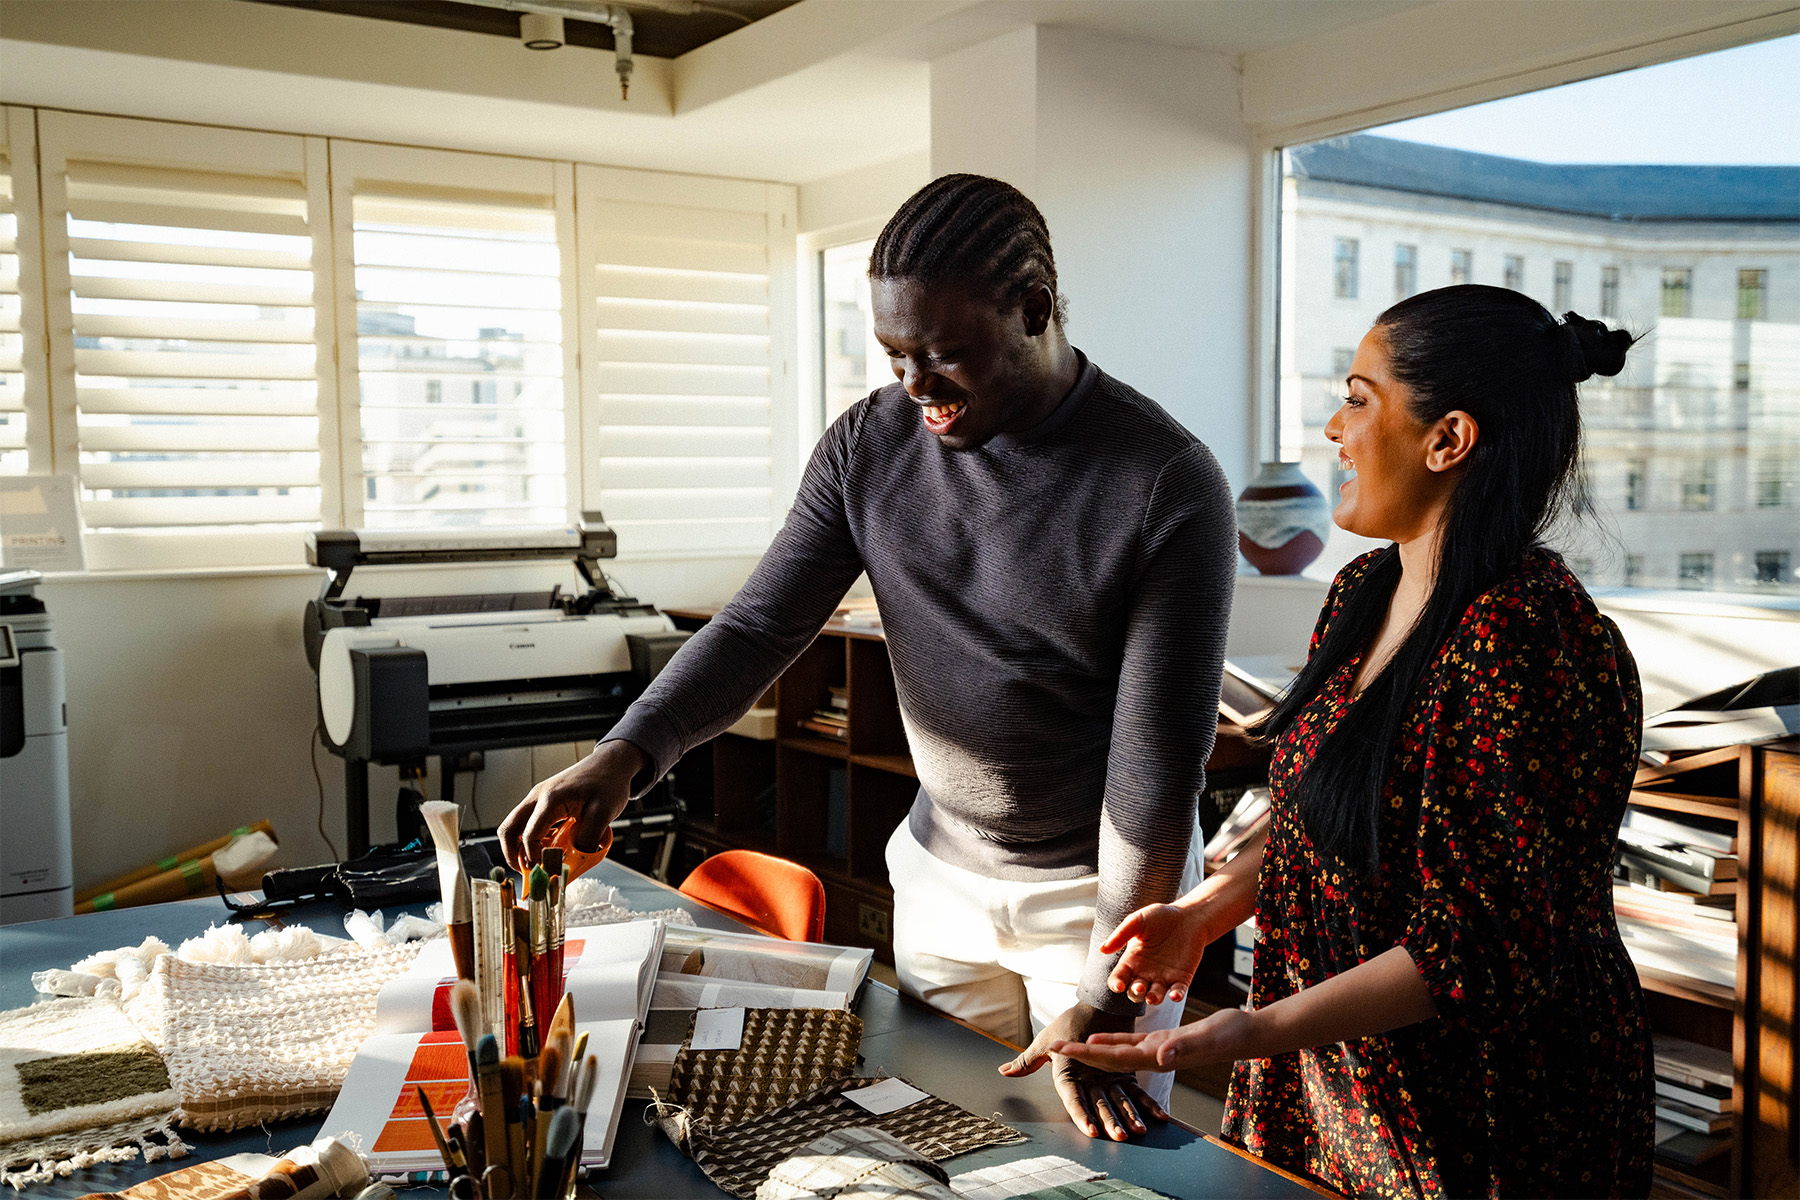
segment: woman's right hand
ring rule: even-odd
[[[1128,915],[1099,948],[1103,954],[1125,950],[1109,976],[1108,985],[1114,991],[1153,1005],[1165,1000],[1181,1003],[1200,963],[1204,949],[1211,938],[1204,926],[1204,909],[1177,904],[1154,904]]]

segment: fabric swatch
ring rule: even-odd
[[[949,1178],[950,1189],[962,1200],[1007,1200],[1061,1185],[1107,1179],[1106,1173],[1058,1156],[1042,1156],[993,1165]]]
[[[756,1191],[754,1200],[858,1200],[893,1197],[912,1197],[921,1200],[957,1200],[947,1184],[944,1170],[886,1132],[872,1127],[852,1127],[833,1131],[807,1144],[800,1152],[778,1164]]]
[[[841,1010],[748,1008],[740,1047],[736,1050],[696,1051],[691,1047],[692,1023],[670,1071],[669,1101],[685,1109],[690,1120],[715,1127],[730,1127],[813,1093],[828,1084],[853,1075],[862,1032],[861,1018]]]

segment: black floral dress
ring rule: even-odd
[[[1635,765],[1642,707],[1636,667],[1619,633],[1555,556],[1534,550],[1513,575],[1474,602],[1420,683],[1391,762],[1381,826],[1381,867],[1372,881],[1315,851],[1292,801],[1293,786],[1324,735],[1347,710],[1359,657],[1337,672],[1279,741],[1271,768],[1273,814],[1259,882],[1252,1005],[1261,1008],[1403,944],[1435,997],[1438,1017],[1391,1033],[1235,1065],[1224,1124],[1225,1136],[1259,1155],[1356,1197],[1643,1196],[1651,1183],[1654,1065],[1641,991],[1614,924],[1610,880],[1613,849]],[[1372,563],[1373,554],[1348,565],[1332,585],[1313,646]]]

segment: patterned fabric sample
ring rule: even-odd
[[[1103,1198],[1116,1198],[1120,1200],[1169,1200],[1164,1194],[1120,1180],[1104,1179],[1096,1181],[1068,1183],[1025,1194],[1019,1200],[1099,1200]]]
[[[878,1197],[912,1197],[921,1200],[956,1200],[956,1194],[947,1185],[944,1170],[889,1134],[873,1127],[852,1127],[831,1132],[806,1145],[799,1153],[779,1163],[756,1191],[754,1200],[873,1200]]]
[[[142,1153],[147,1161],[187,1152],[171,1128],[178,1099],[163,1060],[132,1024],[115,1000],[83,997],[58,999],[0,1014],[0,1181],[18,1187],[97,1163],[127,1161]]]
[[[171,954],[158,958],[149,979],[126,1011],[161,1052],[178,1095],[182,1123],[203,1130],[227,1130],[329,1110],[358,1048],[373,1030],[377,994],[383,985],[406,969],[421,943],[410,944],[370,951],[349,947],[299,961],[238,964],[190,962]]]
[[[1330,679],[1279,741],[1271,767],[1272,818],[1259,881],[1252,1003],[1259,1009],[1404,944],[1431,990],[1440,1017],[1383,1035],[1235,1065],[1223,1133],[1265,1159],[1356,1196],[1644,1195],[1652,1178],[1653,1063],[1644,1002],[1613,918],[1610,877],[1615,838],[1634,774],[1641,706],[1637,670],[1621,637],[1557,558],[1532,551],[1512,574],[1473,603],[1418,685],[1389,763],[1376,877],[1321,854],[1312,844],[1293,800],[1296,780],[1348,706],[1358,656]],[[1372,565],[1370,554],[1341,571],[1321,616],[1313,647]]]
[[[999,1164],[951,1177],[949,1183],[952,1191],[962,1200],[1007,1200],[1056,1186],[1105,1179],[1107,1174],[1059,1156],[1043,1156]]]
[[[1010,1144],[1026,1139],[1016,1130],[932,1096],[882,1116],[875,1116],[845,1097],[845,1093],[880,1082],[878,1078],[840,1079],[811,1095],[731,1127],[717,1127],[690,1120],[685,1110],[666,1104],[653,1105],[648,1112],[667,1136],[721,1188],[740,1197],[750,1197],[775,1166],[814,1140],[834,1130],[865,1125],[885,1131],[934,1162],[986,1146]]]
[[[721,1128],[733,1126],[819,1090],[827,1084],[853,1075],[862,1032],[861,1018],[849,1012],[835,1010],[748,1008],[739,1050],[695,1051],[691,1048],[692,1021],[670,1072],[669,1099],[685,1108],[691,1121]]]

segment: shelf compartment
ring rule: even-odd
[[[850,744],[854,754],[874,756],[908,756],[909,747],[900,711],[890,657],[885,642],[869,639],[854,639],[847,642],[850,736]]]
[[[713,741],[713,823],[720,835],[763,836],[772,842],[776,816],[773,792],[776,780],[775,746],[770,742],[733,735],[723,735]]]
[[[815,737],[802,728],[801,722],[812,717],[816,709],[829,707],[830,689],[847,687],[847,641],[842,637],[822,634],[801,654],[781,677],[777,697],[777,732],[780,739],[799,739]]]
[[[852,877],[887,888],[889,880],[885,859],[885,847],[895,829],[907,818],[918,792],[918,785],[912,777],[852,762],[850,769],[851,792],[849,860]]]
[[[917,780],[917,772],[910,754],[894,754],[890,755],[851,753],[850,758],[852,763],[897,775],[901,775]]]

